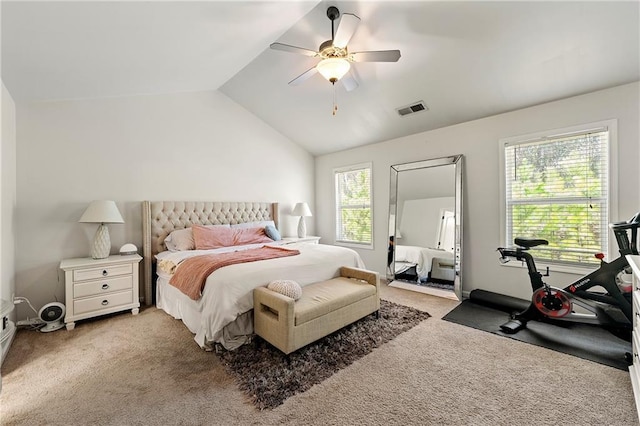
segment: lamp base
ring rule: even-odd
[[[298,237],[301,238],[305,238],[306,236],[306,225],[305,221],[304,216],[301,216],[299,220],[297,232]]]
[[[91,249],[91,257],[94,259],[103,259],[109,257],[111,246],[110,238],[108,228],[106,224],[101,224],[97,229]]]

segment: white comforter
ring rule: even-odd
[[[211,349],[214,342],[220,343],[227,349],[232,350],[249,341],[253,332],[252,316],[248,314],[253,308],[253,289],[259,286],[266,286],[271,280],[286,279],[297,281],[301,286],[338,276],[340,266],[364,268],[364,264],[358,253],[348,248],[318,244],[295,243],[285,247],[299,250],[301,255],[227,266],[215,271],[207,278],[201,299],[194,301],[168,283],[170,275],[158,270],[157,293],[157,307],[162,309],[177,319],[182,319],[185,324],[195,335],[195,340],[202,348]],[[178,264],[187,257],[216,252],[216,250],[160,253],[158,259],[173,261]]]
[[[406,269],[407,265],[415,265],[418,276],[421,280],[426,280],[430,271],[431,271],[433,258],[438,258],[453,259],[453,253],[441,249],[437,249],[412,246],[396,245],[395,248],[396,273],[401,272],[401,269]]]

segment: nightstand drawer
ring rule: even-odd
[[[78,298],[103,294],[105,293],[109,293],[121,290],[128,290],[132,289],[133,281],[132,276],[124,276],[115,278],[98,280],[87,282],[74,284],[74,298]]]
[[[133,269],[131,263],[126,263],[128,264],[106,266],[98,268],[84,269],[73,270],[73,277],[74,281],[82,281],[101,278],[116,276],[121,275],[131,274]]]
[[[120,305],[127,305],[133,302],[133,291],[126,291],[119,293],[114,293],[78,300],[74,300],[73,304],[74,306],[74,314],[79,315],[87,312],[96,311],[103,309],[107,309],[116,307]]]

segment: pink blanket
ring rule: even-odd
[[[267,246],[258,248],[225,253],[204,255],[189,258],[181,262],[175,273],[170,280],[170,284],[177,288],[193,300],[199,300],[207,278],[214,271],[223,267],[235,264],[299,255],[301,253],[297,250],[292,250],[279,247]]]

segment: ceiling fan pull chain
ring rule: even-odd
[[[333,88],[333,106],[332,115],[335,116],[337,112],[338,106],[337,107],[336,94],[335,83],[332,84]]]

